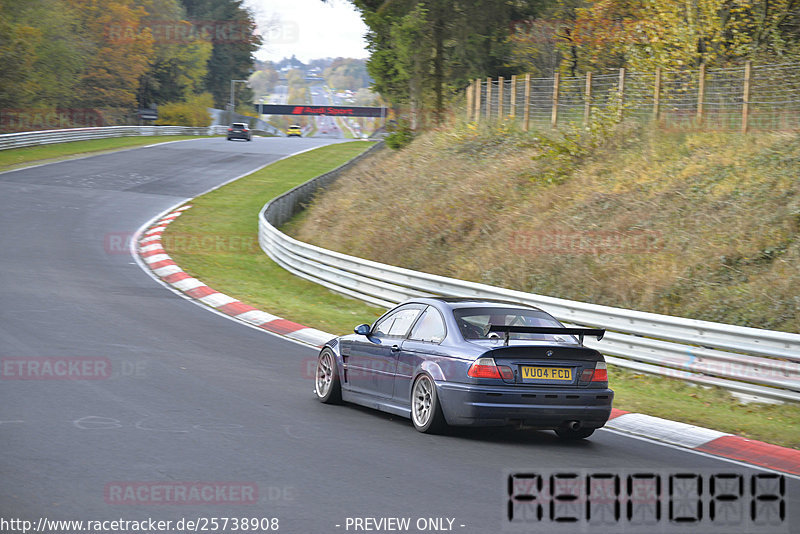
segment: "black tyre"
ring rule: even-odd
[[[319,401],[328,404],[337,404],[341,402],[341,385],[335,356],[330,349],[326,348],[321,351],[319,356],[315,374],[315,392]]]
[[[419,432],[435,434],[441,432],[446,428],[446,424],[439,401],[434,381],[428,374],[421,374],[415,381],[412,388],[411,399],[411,416],[414,426]]]
[[[555,431],[559,438],[570,440],[575,440],[587,438],[593,434],[595,430],[594,428],[580,428],[576,430],[573,430],[566,427],[556,428]]]

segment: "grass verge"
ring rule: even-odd
[[[349,332],[357,324],[374,320],[382,310],[331,292],[320,286],[294,276],[273,262],[261,251],[257,241],[257,215],[266,202],[291,188],[332,169],[353,158],[372,144],[367,142],[350,142],[330,145],[277,162],[263,169],[192,201],[193,208],[169,226],[162,239],[169,254],[185,271],[202,280],[214,289],[233,296],[250,305],[291,320],[326,331],[339,334]]]
[[[0,172],[35,163],[43,163],[128,148],[164,142],[199,138],[201,136],[139,136],[67,142],[4,150],[0,151]]]
[[[614,408],[642,413],[713,429],[800,450],[800,435],[797,430],[800,426],[800,405],[791,403],[783,404],[745,404],[722,388],[697,386],[681,380],[645,374],[614,366],[609,366],[609,378],[611,386],[615,391]]]
[[[382,310],[331,292],[320,286],[291,275],[269,259],[259,248],[257,242],[257,213],[267,201],[294,186],[331,169],[361,152],[368,145],[362,141],[332,145],[283,160],[193,201],[193,207],[168,227],[163,239],[168,252],[182,268],[217,290],[233,296],[257,308],[312,327],[338,334],[350,332],[353,326],[362,322],[372,322]],[[800,448],[800,405],[742,404],[723,389],[696,387],[679,380],[646,375],[611,366],[610,381],[616,393],[615,407],[697,425],[789,447]],[[290,227],[302,222],[308,212],[291,222]],[[215,246],[197,246],[208,241],[210,235]]]

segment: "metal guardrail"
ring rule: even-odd
[[[293,189],[267,203],[259,214],[259,241],[262,248],[273,260],[292,273],[346,295],[383,307],[390,307],[409,298],[430,295],[492,298],[517,301],[542,308],[567,324],[605,328],[608,332],[601,342],[587,340],[585,344],[606,354],[609,363],[644,372],[674,377],[705,385],[717,385],[736,393],[774,400],[800,402],[800,335],[669,316],[554,298],[414,271],[342,254],[295,240],[276,229],[301,210],[317,191],[333,182],[342,172],[381,147],[377,145],[350,162]]]
[[[83,128],[21,132],[0,135],[0,150],[74,141],[119,137],[139,136],[174,135],[225,135],[227,131],[227,126],[221,125],[206,127],[163,126],[123,126]],[[266,133],[259,130],[253,130],[257,135]]]

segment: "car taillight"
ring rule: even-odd
[[[507,366],[497,366],[493,358],[489,357],[484,357],[476,360],[470,367],[467,373],[468,376],[475,378],[494,378],[514,381],[514,374],[512,369]]]
[[[587,368],[582,371],[580,378],[580,382],[584,383],[589,382],[608,382],[607,370],[605,362],[597,362],[594,368]]]
[[[608,382],[607,368],[605,362],[597,362],[592,378],[592,382]]]
[[[234,130],[232,128],[228,128],[228,132],[230,132]]]

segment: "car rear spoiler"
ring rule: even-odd
[[[558,327],[542,327],[520,326],[498,325],[490,325],[489,332],[501,332],[505,333],[505,345],[507,346],[509,342],[510,333],[554,334],[574,335],[578,335],[580,344],[582,345],[584,336],[595,336],[598,341],[602,339],[605,333],[605,329],[576,328]]]

